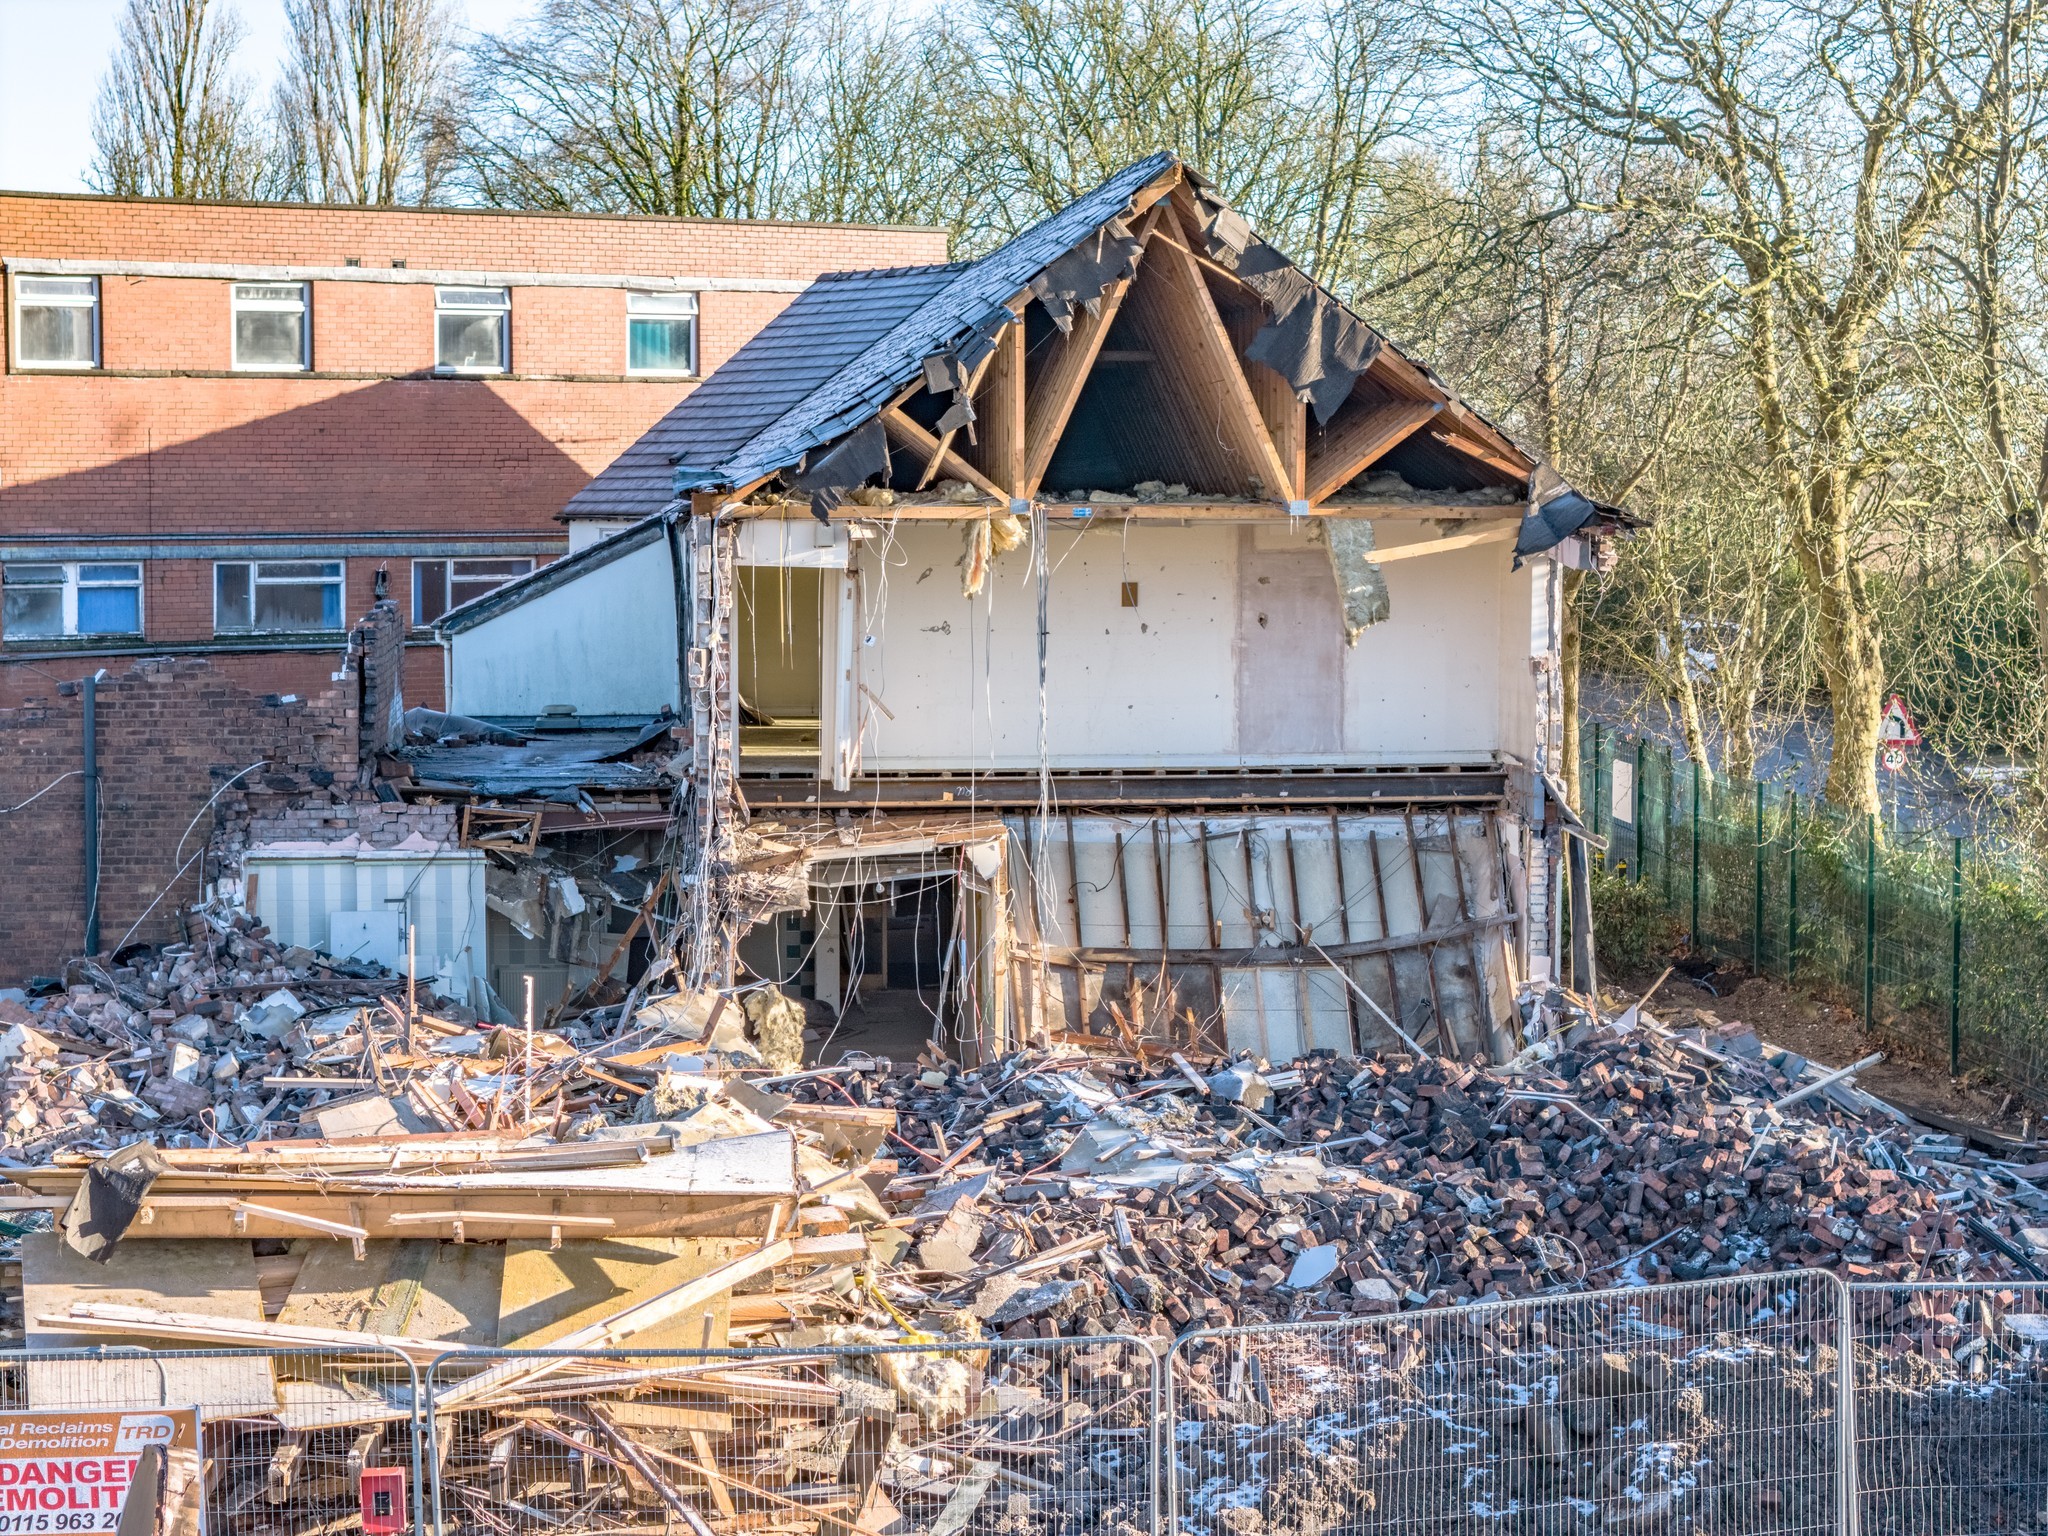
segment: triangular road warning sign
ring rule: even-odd
[[[1887,700],[1882,718],[1880,734],[1881,740],[1886,746],[1911,746],[1920,744],[1922,738],[1901,696],[1893,693]]]

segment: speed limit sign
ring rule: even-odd
[[[1882,751],[1880,759],[1881,767],[1886,771],[1896,773],[1902,771],[1905,765],[1906,757],[1905,750],[1899,746],[1886,746]]]

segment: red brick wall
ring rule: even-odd
[[[144,659],[98,684],[96,706],[101,812],[100,928],[103,948],[114,949],[133,928],[135,941],[164,942],[178,936],[180,912],[218,871],[208,868],[204,851],[217,828],[293,810],[305,817],[354,816],[374,801],[366,785],[379,733],[363,724],[388,719],[403,633],[395,608],[385,607],[357,627],[348,675],[287,703],[241,685],[199,658]],[[0,985],[56,970],[83,945],[85,921],[82,694],[75,689],[0,712],[0,810],[0,838],[8,849],[8,880],[0,885]],[[224,790],[239,772],[260,761],[266,765]],[[339,669],[340,651],[323,662],[328,672]]]
[[[102,276],[102,373],[0,373],[0,542],[35,536],[119,536],[146,544],[144,643],[169,647],[212,646],[211,560],[179,557],[178,535],[225,543],[253,536],[329,538],[389,535],[491,543],[496,535],[564,548],[558,513],[569,497],[687,393],[689,381],[624,377],[626,296],[623,288],[513,287],[512,375],[482,381],[423,377],[433,367],[434,288],[423,282],[315,281],[311,284],[312,374],[231,374],[229,277]],[[944,235],[926,230],[633,218],[230,205],[0,194],[0,255],[12,258],[328,267],[477,271],[808,280],[823,271],[944,259]],[[707,291],[700,296],[700,369],[715,368],[789,301],[790,293]],[[222,670],[260,692],[303,692],[333,661],[278,652],[265,668],[243,655],[222,658]],[[18,667],[0,639],[0,704],[48,691],[52,679],[83,676],[91,649]],[[350,560],[346,611],[363,612],[377,555]],[[410,556],[390,553],[393,596],[410,605]],[[435,674],[420,702],[439,701],[438,666],[412,656],[408,671]],[[65,649],[23,640],[32,654]],[[13,312],[0,305],[0,341]]]

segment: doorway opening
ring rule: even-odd
[[[738,566],[734,626],[735,657],[740,698],[740,751],[743,764],[757,769],[814,768],[819,758],[822,707],[824,571],[801,566]]]

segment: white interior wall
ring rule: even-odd
[[[1504,541],[1387,564],[1393,616],[1344,647],[1328,556],[1303,527],[1106,522],[1078,527],[1061,518],[1051,523],[1047,735],[1052,766],[1070,768],[1491,762],[1502,751],[1529,756],[1534,730],[1528,659],[1530,571],[1511,574]],[[868,707],[863,769],[1032,769],[1037,763],[1036,588],[1029,548],[996,557],[982,595],[960,595],[961,526],[907,522],[856,547],[862,592],[860,682],[884,708]],[[1428,525],[1380,521],[1382,548],[1435,537]],[[1137,606],[1120,605],[1122,583],[1137,582]]]
[[[665,540],[657,538],[546,592],[450,637],[448,709],[473,716],[532,716],[555,704],[572,704],[580,714],[649,716],[678,705],[675,599],[670,554]]]

